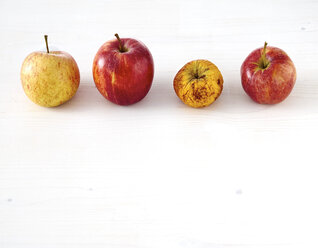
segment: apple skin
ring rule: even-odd
[[[41,106],[48,107],[54,107],[60,105],[69,100],[74,96],[79,86],[80,80],[80,73],[76,62],[70,54],[60,51],[44,52],[38,51],[40,52],[34,52],[27,56],[23,62],[20,75],[23,88],[27,96],[35,103]]]
[[[265,44],[265,56],[269,63],[266,69],[261,69],[259,64],[264,48],[257,49],[250,53],[241,66],[241,80],[243,88],[248,95],[256,102],[262,104],[274,104],[284,101],[291,92],[294,86],[296,79],[296,70],[292,61],[284,51],[275,47],[266,47],[267,43]]]
[[[95,84],[100,93],[107,99],[112,102],[119,105],[128,105],[133,104],[143,99],[149,91],[151,87],[154,74],[154,64],[152,56],[147,47],[140,41],[130,38],[123,38],[121,40],[123,47],[128,51],[122,52],[118,49],[120,45],[119,40],[114,39],[103,44],[98,51],[94,59],[93,66],[93,76]]]
[[[221,73],[215,64],[207,60],[198,59],[198,60],[190,61],[181,68],[175,76],[173,84],[176,95],[187,105],[194,108],[200,108],[205,107],[210,105],[221,95],[223,88],[223,78]]]

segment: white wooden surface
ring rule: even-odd
[[[71,248],[75,247],[154,248],[213,248],[236,247],[270,248],[318,247],[318,217],[317,142],[318,138],[318,78],[317,74],[318,42],[318,1],[210,1],[206,0],[184,1],[68,1],[62,0],[28,1],[0,0],[0,248]],[[105,100],[94,86],[91,70],[93,58],[101,44],[112,38],[116,31],[123,37],[132,37],[142,40],[152,52],[156,70],[152,89],[144,100],[130,107],[119,107]],[[78,63],[81,74],[81,84],[74,99],[58,108],[48,109],[37,106],[27,99],[20,84],[19,72],[23,60],[30,52],[44,48],[43,34],[48,34],[50,45],[71,53]],[[271,45],[284,49],[294,61],[298,75],[294,90],[287,100],[275,106],[258,105],[250,100],[241,87],[239,69],[246,56],[254,49],[263,45],[265,40]],[[223,74],[225,82],[223,94],[213,105],[204,109],[192,109],[180,102],[173,91],[172,82],[174,75],[186,62],[199,58],[209,59],[217,65]]]

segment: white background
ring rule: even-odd
[[[318,161],[317,157],[318,121],[318,48],[318,1],[304,1],[210,1],[206,0],[180,1],[67,1],[63,0],[25,1],[1,0],[0,5],[0,229],[0,248],[73,248],[77,247],[146,248],[265,248],[318,247]],[[105,100],[95,88],[91,71],[93,58],[99,47],[117,32],[120,36],[136,38],[144,42],[153,54],[155,65],[155,75],[152,88],[146,98],[137,104],[127,107],[117,106]],[[20,70],[23,60],[30,52],[45,48],[43,34],[48,34],[50,46],[69,52],[77,60],[81,75],[81,83],[75,98],[60,107],[48,109],[37,106],[26,97],[20,83]],[[265,40],[271,45],[279,47],[286,51],[295,63],[298,76],[293,92],[283,103],[270,106],[256,104],[243,92],[240,80],[240,65],[251,51],[262,46]],[[209,107],[202,109],[193,109],[183,104],[175,95],[172,85],[175,74],[187,62],[194,59],[209,59],[218,66],[224,77],[224,90],[219,99]]]

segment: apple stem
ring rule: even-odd
[[[123,46],[122,41],[117,33],[116,32],[115,36],[119,42],[119,51],[122,53],[127,51],[127,49]]]
[[[46,45],[47,53],[49,53],[48,40],[48,35],[44,35],[44,37]]]
[[[269,61],[266,57],[266,52],[267,42],[265,41],[263,50],[261,55],[260,68],[265,69],[267,68],[270,62]]]

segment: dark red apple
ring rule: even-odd
[[[266,41],[264,47],[257,49],[250,53],[241,66],[241,77],[242,85],[245,91],[255,102],[263,104],[273,104],[281,102],[289,95],[292,90],[296,80],[296,70],[292,61],[284,51],[275,47],[267,47]]]
[[[142,42],[129,38],[120,39],[117,33],[115,35],[118,38],[104,43],[98,51],[94,59],[93,66],[93,77],[97,88],[104,97],[114,103],[121,105],[129,105],[138,102],[146,96],[150,89],[152,84],[154,73],[154,65],[152,56],[149,50]]]

